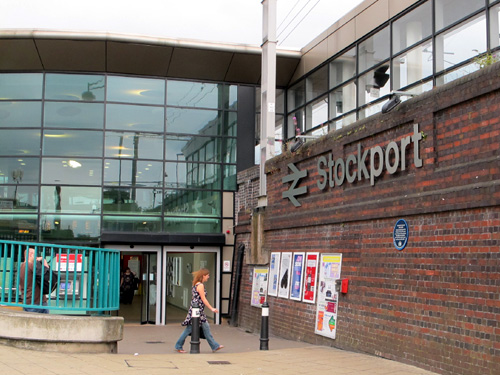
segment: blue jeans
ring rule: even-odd
[[[204,322],[206,323],[202,323],[201,328],[202,328],[207,341],[212,350],[216,350],[220,345],[216,342],[211,333],[210,328],[208,322]],[[192,330],[192,325],[187,325],[185,329],[177,341],[175,345],[175,349],[178,350],[182,350],[183,348],[184,343],[187,337],[191,334]]]
[[[23,310],[27,312],[31,312],[47,314],[49,313],[49,311],[48,309],[30,308],[23,308]],[[42,305],[43,306],[47,306],[47,302],[43,302]]]

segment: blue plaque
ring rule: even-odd
[[[393,238],[394,246],[395,246],[397,250],[403,250],[407,244],[409,235],[409,231],[407,222],[403,219],[399,219],[395,225],[393,233]]]

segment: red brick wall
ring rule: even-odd
[[[342,278],[349,278],[349,293],[339,298],[337,337],[333,340],[314,334],[316,305],[269,296],[271,334],[312,343],[365,352],[411,364],[443,374],[500,374],[500,67],[496,64],[401,104],[388,114],[379,114],[332,133],[303,147],[295,154],[286,153],[267,162],[268,204],[265,213],[265,248],[270,252],[301,252],[342,253]],[[413,145],[407,149],[406,170],[391,175],[384,171],[372,186],[369,180],[356,181],[320,191],[316,183],[318,158],[333,153],[335,159],[357,153],[359,142],[365,150],[378,145],[383,147],[413,133],[413,124],[418,124],[423,136],[419,150],[423,163],[421,169],[413,166]],[[260,310],[250,306],[251,276],[254,265],[244,265],[239,304],[239,325],[256,331],[260,329]],[[281,195],[291,184],[282,184],[282,178],[289,174],[288,163],[293,163],[301,170],[308,169],[308,176],[297,186],[308,186],[308,193],[297,197],[302,206],[296,208]],[[237,241],[250,248],[251,215],[247,212],[255,200],[247,196],[238,207],[246,207],[239,216]],[[409,224],[409,241],[405,249],[398,251],[393,244],[392,235],[395,223],[402,217]],[[241,180],[240,191],[248,191]]]

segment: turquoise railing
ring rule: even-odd
[[[48,308],[50,313],[69,314],[105,314],[119,309],[120,277],[120,254],[118,250],[97,248],[48,244],[0,240],[0,305],[28,308]],[[35,249],[36,257],[41,257],[46,260],[50,268],[50,284],[55,286],[54,291],[47,295],[47,307],[42,306],[42,297],[36,305],[34,292],[31,298],[26,298],[26,286],[30,283],[35,291],[36,273],[36,267],[30,277],[25,277],[24,285],[20,285],[21,265],[25,257],[25,251],[29,248]]]

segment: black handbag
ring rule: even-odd
[[[43,265],[42,261],[38,260],[36,262],[36,272],[35,279],[36,283],[41,289],[43,295],[47,295],[52,293],[57,287],[58,282],[57,277],[57,272],[53,271],[51,272],[49,267]],[[43,286],[42,283],[42,273],[43,275]]]

